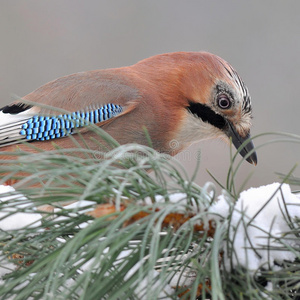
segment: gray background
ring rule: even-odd
[[[299,120],[300,20],[300,1],[253,0],[249,1],[218,0],[214,1],[138,0],[84,0],[15,0],[0,2],[0,105],[11,102],[11,94],[23,96],[46,82],[64,75],[80,71],[129,65],[147,57],[164,52],[205,50],[217,54],[232,64],[244,80],[250,91],[252,98],[254,113],[252,135],[272,131],[281,131],[299,134]],[[258,186],[279,180],[275,172],[287,173],[299,159],[299,144],[282,143],[267,146],[258,150],[258,166],[254,167],[245,162],[239,173],[237,183],[240,184],[253,171],[252,177],[247,186]],[[196,181],[202,185],[212,178],[207,174],[206,169],[213,173],[221,182],[225,182],[229,161],[229,150],[227,145],[220,141],[205,141],[197,144],[178,156],[191,175],[195,165],[197,151],[201,148],[201,165]],[[254,144],[259,145],[272,138],[265,137],[257,140]],[[294,174],[300,176],[298,168]]]

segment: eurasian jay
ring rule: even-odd
[[[86,125],[93,123],[102,128],[121,144],[134,143],[149,145],[149,135],[153,147],[157,151],[174,155],[196,141],[213,138],[231,139],[236,149],[250,137],[250,132],[252,113],[251,102],[247,87],[234,69],[220,57],[206,52],[177,52],[153,56],[128,67],[82,72],[62,77],[48,83],[23,97],[26,101],[19,100],[0,109],[0,147],[6,151],[13,151],[16,147],[33,152],[34,148],[27,146],[23,141],[30,141],[38,148],[45,150],[55,149],[55,145],[64,148],[74,148],[74,141],[66,136],[71,134],[80,144],[83,137],[86,142],[98,137],[97,133],[87,129]],[[253,144],[249,142],[240,152],[243,157],[248,154],[247,161],[256,165],[257,159]],[[90,147],[96,147],[96,143],[90,143]],[[75,133],[81,131],[81,136]]]

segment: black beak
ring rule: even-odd
[[[257,156],[255,151],[254,150],[254,146],[252,142],[249,138],[250,138],[250,134],[249,134],[244,137],[240,136],[235,129],[232,124],[228,122],[228,128],[226,132],[226,133],[230,139],[231,136],[233,145],[238,149],[247,139],[248,143],[238,152],[240,153],[242,157],[244,157],[251,152],[253,152],[245,159],[250,163],[256,165],[257,165]]]

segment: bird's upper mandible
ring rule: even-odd
[[[252,142],[243,143],[250,137],[251,118],[252,112],[250,96],[247,88],[238,74],[227,62],[215,55],[205,52],[176,52],[153,56],[128,67],[83,72],[61,77],[42,86],[18,101],[4,107],[0,111],[0,146],[4,150],[12,150],[17,146],[30,151],[35,151],[22,142],[28,141],[45,150],[53,149],[53,142],[64,149],[74,147],[74,143],[67,136],[71,134],[79,141],[83,139],[75,134],[80,131],[92,148],[91,140],[98,137],[95,132],[85,129],[88,124],[93,123],[101,127],[121,144],[134,143],[148,145],[150,136],[152,146],[158,151],[174,155],[194,142],[211,138],[231,139],[237,149],[244,143],[239,151],[251,163],[258,163]]]

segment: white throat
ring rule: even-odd
[[[204,122],[199,118],[186,111],[184,118],[181,124],[180,130],[176,134],[175,139],[179,143],[184,147],[186,147],[193,143],[198,141],[216,138],[223,138],[228,139],[228,137],[218,128],[212,125],[207,122]]]

